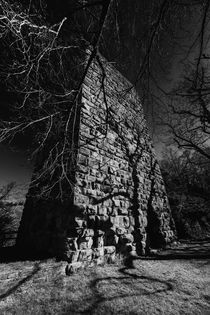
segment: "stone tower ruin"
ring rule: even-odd
[[[96,60],[92,62],[84,81],[81,94],[81,104],[77,122],[75,128],[77,128],[77,147],[76,168],[73,177],[74,187],[69,195],[68,201],[62,204],[58,201],[37,199],[31,195],[29,190],[20,226],[17,243],[24,251],[41,252],[57,255],[73,263],[94,260],[100,260],[116,252],[123,253],[134,248],[138,254],[144,254],[147,247],[159,247],[172,241],[175,237],[173,221],[162,177],[146,124],[139,96],[135,90],[122,74],[116,70],[112,64],[103,59],[103,69]]]

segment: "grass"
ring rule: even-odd
[[[205,315],[210,314],[210,259],[192,259],[190,260],[135,260],[135,269],[127,269],[119,263],[112,265],[99,266],[82,270],[69,277],[65,275],[65,263],[52,260],[40,261],[31,261],[7,263],[0,264],[0,314],[88,314],[132,314],[168,314],[201,314]]]

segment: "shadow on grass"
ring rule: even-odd
[[[81,307],[81,301],[77,301],[72,307],[62,313],[63,314],[95,314],[93,313],[100,314],[100,307],[104,309],[103,304],[107,302],[117,301],[118,299],[122,299],[126,308],[126,303],[125,299],[134,297],[149,296],[174,290],[172,281],[165,281],[157,278],[139,274],[138,270],[134,268],[134,260],[179,260],[185,259],[189,260],[194,259],[204,260],[210,258],[210,241],[205,242],[182,244],[176,248],[170,248],[155,255],[146,257],[134,256],[129,257],[125,264],[124,268],[119,269],[121,276],[115,277],[96,278],[90,283],[91,297],[83,301],[83,304],[90,304],[85,309]],[[108,281],[110,289],[111,290],[112,281],[119,281],[119,287],[124,284],[128,285],[128,293],[120,293],[116,291],[111,297],[107,297],[105,293],[100,291],[100,284],[102,285],[103,281]],[[159,285],[159,288],[147,289],[143,287],[137,288],[135,293],[130,292],[129,287],[134,289],[134,286],[140,284],[140,282],[144,283],[148,282],[155,285]],[[107,308],[107,312],[112,311]],[[107,295],[110,293],[107,290]],[[209,261],[205,262],[206,265]]]
[[[129,271],[129,268],[125,267],[118,270],[122,276],[113,276],[101,278],[97,278],[90,282],[91,294],[92,296],[83,303],[87,303],[89,299],[91,305],[84,310],[81,310],[79,301],[77,305],[73,306],[69,309],[64,311],[62,314],[94,314],[98,307],[104,303],[113,301],[113,303],[119,299],[123,299],[128,298],[145,296],[145,295],[149,296],[168,291],[173,291],[173,286],[171,282],[166,281],[156,278],[144,275],[140,275],[136,274],[136,268],[134,273]],[[127,285],[128,293],[118,293],[118,290],[116,290],[116,294],[110,297],[104,296],[104,292],[100,292],[100,286],[104,281],[108,281],[109,283],[110,290],[112,290],[111,286],[113,281],[119,281],[119,291],[121,285]],[[156,283],[161,285],[161,288],[153,289],[153,290],[142,288],[136,288],[136,293],[131,293],[130,290],[131,288],[133,292],[134,284],[133,279],[136,280],[137,285],[147,281],[150,283]],[[106,291],[108,295],[110,291]],[[122,303],[126,303],[125,301]]]
[[[204,264],[206,264],[210,263],[209,259],[210,257],[210,244],[209,240],[204,242],[194,243],[182,244],[178,246],[175,248],[170,248],[161,250],[156,253],[146,256],[128,256],[125,262],[126,267],[130,268],[134,268],[133,262],[136,260],[189,260],[194,259],[205,260],[209,260],[204,262]]]
[[[163,250],[155,256],[155,259],[161,260],[162,259],[168,259],[172,260],[177,259],[209,259],[210,257],[210,242],[208,241],[204,241],[206,242],[192,243],[182,244],[176,248],[171,248]],[[154,259],[154,257],[151,258]]]
[[[17,282],[14,286],[9,289],[4,293],[0,295],[0,300],[2,300],[6,298],[12,294],[19,288],[28,281],[32,279],[34,275],[38,273],[41,270],[40,263],[35,263],[34,266],[34,268],[32,272],[28,275],[22,279]]]

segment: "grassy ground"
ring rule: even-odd
[[[160,314],[210,314],[210,260],[206,258],[185,260],[183,259],[163,260],[135,260],[135,269],[127,269],[120,264],[101,266],[85,269],[67,278],[64,271],[66,263],[62,262],[56,262],[52,260],[42,261],[31,261],[7,263],[0,264],[0,314],[104,314],[153,314],[151,315]]]

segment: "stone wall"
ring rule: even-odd
[[[74,204],[77,208],[79,215],[72,219],[71,227],[75,227],[69,240],[71,245],[74,238],[74,249],[81,250],[106,246],[115,246],[117,251],[124,252],[136,248],[139,254],[145,253],[148,246],[158,247],[171,241],[174,237],[173,224],[165,188],[152,144],[147,129],[139,96],[128,81],[110,64],[102,58],[94,62],[90,68],[83,85],[79,143],[76,178],[77,183],[74,196]]]
[[[86,76],[81,95],[80,117],[77,158],[75,178],[76,184],[70,202],[64,206],[57,204],[47,204],[37,207],[29,200],[25,208],[27,223],[21,233],[21,240],[30,235],[27,241],[43,251],[60,252],[70,262],[74,262],[89,260],[104,256],[104,252],[108,253],[119,252],[124,253],[136,249],[138,254],[144,254],[148,247],[159,247],[174,239],[173,222],[163,181],[145,121],[139,96],[128,81],[109,63],[100,56],[92,64]],[[37,212],[39,210],[39,225],[35,224],[35,212],[38,219]]]

